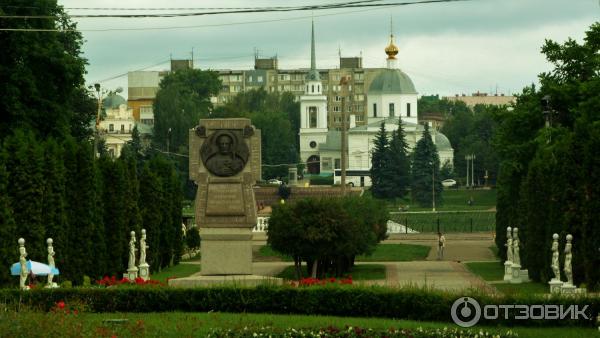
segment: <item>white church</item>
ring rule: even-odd
[[[390,138],[392,131],[398,129],[398,118],[402,119],[406,140],[411,151],[422,136],[424,126],[418,123],[417,92],[410,77],[397,67],[398,48],[394,44],[393,35],[390,35],[390,44],[384,49],[387,56],[387,68],[383,69],[372,81],[366,94],[367,104],[367,124],[362,126],[356,126],[355,115],[350,115],[349,126],[347,134],[348,143],[347,164],[347,182],[355,186],[371,186],[369,171],[371,164],[371,154],[376,136],[383,121]],[[306,172],[310,174],[334,175],[334,183],[340,183],[341,153],[341,131],[327,128],[327,98],[322,92],[323,87],[316,66],[314,28],[313,23],[311,41],[311,68],[305,80],[305,94],[300,97],[300,112],[301,116],[300,135],[300,156],[302,163],[306,163]],[[454,152],[447,137],[433,128],[430,128],[432,139],[437,148],[441,164],[448,162],[452,165]]]

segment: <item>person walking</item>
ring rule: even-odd
[[[438,232],[438,255],[437,259],[439,260],[443,260],[444,256],[445,241],[445,237],[443,236],[441,232]]]

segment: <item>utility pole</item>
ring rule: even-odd
[[[466,187],[469,188],[469,182],[470,184],[469,175],[469,163],[470,155],[466,155],[465,158],[467,166],[466,173]]]
[[[341,143],[341,161],[340,165],[341,169],[341,177],[342,195],[345,196],[346,194],[346,172],[347,150],[347,143],[346,104],[346,98],[348,94],[348,79],[345,75],[340,80],[342,99],[342,120]]]
[[[471,154],[471,189],[474,189],[474,161],[476,157],[474,154]]]

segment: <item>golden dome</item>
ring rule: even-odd
[[[390,44],[385,48],[385,52],[388,56],[388,59],[396,59],[396,55],[397,55],[399,51],[398,47],[394,44],[394,38],[393,33],[390,37]]]

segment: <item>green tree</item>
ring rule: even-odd
[[[162,185],[160,179],[157,174],[152,171],[147,162],[142,169],[140,176],[140,192],[139,201],[140,213],[142,221],[142,228],[146,229],[147,233],[147,244],[150,248],[147,256],[147,260],[153,271],[161,271],[159,247],[161,239],[161,226],[163,222],[163,212],[160,212],[164,206]]]
[[[153,141],[159,149],[166,150],[168,142],[170,151],[182,153],[187,153],[189,133],[190,129],[198,124],[200,118],[207,118],[212,107],[210,97],[218,94],[221,87],[221,83],[216,72],[212,71],[204,71],[196,69],[189,69],[173,72],[166,76],[160,83],[154,104],[154,115],[155,121],[153,133]]]
[[[432,206],[433,196],[433,190],[435,190],[435,205],[441,205],[442,201],[442,188],[439,171],[440,167],[440,162],[436,147],[433,143],[429,129],[426,124],[421,138],[417,143],[413,154],[411,188],[412,198],[422,207]]]
[[[14,219],[17,225],[17,235],[25,239],[29,258],[45,257],[46,250],[45,239],[45,223],[42,212],[44,185],[44,179],[42,170],[43,152],[41,147],[30,132],[26,133],[17,130],[14,135],[9,137],[5,141],[5,150],[9,155],[6,160],[6,166],[8,170],[8,184],[7,189],[9,196]]]
[[[9,0],[3,2],[0,14],[7,16],[13,15],[22,16],[43,16],[51,18],[37,19],[11,19],[0,22],[0,29],[65,29],[61,32],[41,31],[18,32],[10,31],[0,31],[0,44],[2,48],[0,55],[0,88],[3,98],[0,102],[0,135],[5,136],[16,128],[22,128],[30,131],[43,138],[49,136],[62,138],[71,133],[81,136],[83,125],[81,121],[90,116],[89,107],[82,103],[87,95],[83,89],[86,60],[81,56],[83,39],[81,33],[77,31],[75,23],[71,22],[62,7],[52,0],[37,0],[31,1]]]
[[[193,227],[189,229],[188,229],[185,236],[185,240],[187,247],[189,251],[195,250],[199,248],[201,244],[201,239],[199,234],[199,230],[197,227]]]
[[[6,168],[6,154],[2,148],[0,148],[0,238],[4,238],[0,243],[0,266],[6,267],[4,269],[0,269],[0,285],[6,285],[10,283],[12,278],[8,269],[16,260],[18,256],[18,252],[16,224],[13,219],[7,187],[8,175]]]
[[[44,180],[44,185],[42,203],[42,216],[44,221],[46,237],[52,238],[54,250],[56,254],[55,259],[56,264],[59,268],[67,264],[63,256],[69,243],[66,231],[67,219],[66,220],[65,199],[66,194],[65,187],[65,171],[63,163],[63,149],[54,139],[50,139],[43,143],[44,159],[42,167]],[[46,260],[40,257],[39,259]]]
[[[106,273],[109,275],[118,275],[126,270],[127,266],[126,263],[128,243],[128,235],[131,230],[127,227],[128,223],[128,205],[127,201],[128,195],[128,183],[124,167],[122,161],[114,161],[108,157],[102,157],[97,161],[101,177],[102,187],[103,216],[104,230],[104,238],[106,246],[107,260]]]
[[[376,136],[374,142],[374,146],[371,157],[371,169],[370,167],[371,187],[372,195],[377,198],[388,198],[393,195],[392,186],[390,181],[391,175],[387,161],[389,160],[389,142],[384,122],[382,122],[379,131]]]
[[[514,111],[498,114],[499,126],[495,141],[496,149],[501,162],[498,180],[497,245],[502,251],[505,238],[506,225],[520,225],[524,235],[525,264],[534,280],[545,281],[550,277],[548,256],[553,232],[559,233],[563,239],[568,232],[574,236],[573,257],[573,272],[575,283],[585,282],[590,289],[600,289],[600,259],[597,252],[597,245],[600,239],[600,222],[596,216],[600,191],[597,182],[600,177],[599,162],[600,129],[599,124],[600,99],[597,94],[600,89],[600,66],[596,57],[600,49],[600,23],[595,23],[590,28],[582,45],[571,39],[562,44],[547,40],[542,51],[554,66],[552,71],[540,75],[541,89],[526,88],[519,97]],[[545,126],[542,108],[548,116],[552,115],[552,125]],[[547,99],[544,107],[539,103],[543,97]]]
[[[392,189],[391,193],[394,198],[403,198],[407,193],[410,186],[410,159],[408,153],[408,145],[405,138],[405,134],[401,118],[399,118],[398,129],[393,131],[391,139],[389,143],[388,153],[389,159],[386,164],[390,173],[390,184]]]

